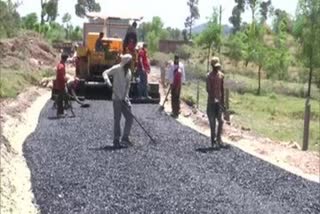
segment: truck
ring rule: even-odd
[[[125,37],[127,30],[130,25],[130,21],[140,21],[143,17],[130,17],[106,16],[95,13],[90,13],[86,15],[89,19],[89,22],[83,24],[83,45],[78,47],[77,48],[77,53],[76,74],[81,83],[78,93],[88,99],[111,99],[112,95],[112,90],[105,85],[102,74],[105,70],[120,62],[120,55],[123,54],[123,40]],[[133,77],[131,84],[130,93],[129,95],[130,99],[133,103],[160,103],[159,83],[149,83],[148,86],[150,99],[140,99],[138,95],[138,90],[137,83]],[[104,37],[102,40],[105,51],[103,52],[99,52],[95,51],[95,44],[99,36],[100,32],[104,32]],[[133,59],[137,59],[133,52]],[[133,67],[132,72],[136,69]]]

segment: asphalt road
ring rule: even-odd
[[[32,175],[32,186],[36,201],[42,213],[201,213],[313,213],[320,213],[320,188],[319,184],[308,181],[262,161],[235,148],[216,152],[202,153],[195,150],[210,146],[208,138],[180,124],[168,116],[157,112],[158,105],[133,105],[133,112],[156,139],[157,144],[152,144],[140,128],[134,123],[131,140],[136,143],[134,147],[118,150],[106,149],[102,147],[112,146],[112,128],[113,122],[112,105],[111,101],[92,101],[89,109],[75,107],[76,117],[57,120],[49,120],[51,100],[41,113],[38,125],[34,133],[29,136],[24,144],[24,153]]]

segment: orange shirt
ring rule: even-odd
[[[56,75],[56,81],[55,88],[58,90],[64,90],[65,88],[65,77],[66,73],[65,68],[65,64],[60,62],[57,66]]]

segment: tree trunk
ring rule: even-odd
[[[261,91],[261,71],[262,67],[263,66],[259,65],[258,76],[258,89],[257,94],[260,95]]]
[[[207,62],[207,73],[209,73],[210,61],[210,56],[211,48],[211,44],[208,48]]]
[[[44,20],[45,13],[44,9],[44,5],[45,5],[43,1],[44,0],[41,0],[41,23],[40,21],[41,25],[43,25],[45,21]]]

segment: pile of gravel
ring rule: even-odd
[[[235,148],[209,153],[200,153],[195,150],[210,146],[208,138],[180,124],[168,116],[158,113],[156,105],[133,105],[133,111],[157,141],[156,145],[151,143],[137,123],[134,123],[131,138],[136,146],[119,150],[103,149],[106,145],[112,146],[113,111],[111,102],[103,101],[92,101],[90,109],[75,108],[76,117],[59,120],[47,120],[50,113],[51,102],[43,109],[36,131],[28,137],[24,145],[24,153],[32,174],[32,185],[37,203],[43,213],[225,213],[320,213],[320,193],[319,184],[308,181],[262,161]]]

